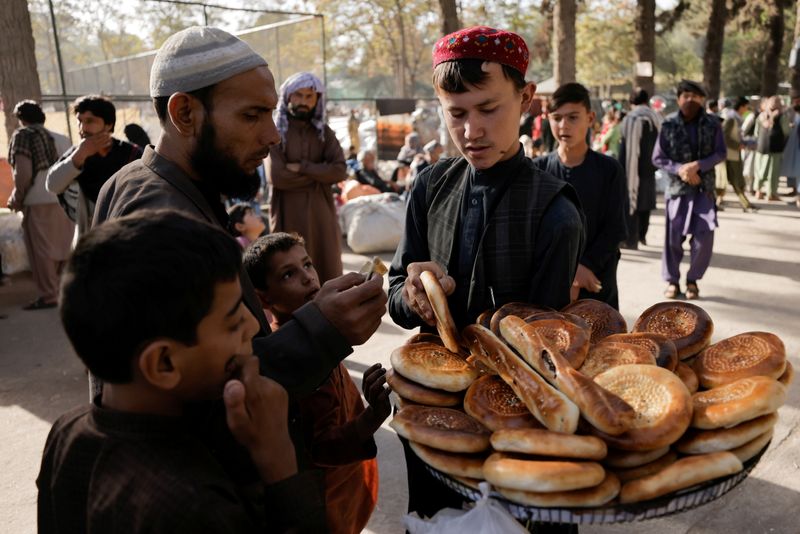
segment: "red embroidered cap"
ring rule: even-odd
[[[479,59],[506,65],[520,72],[524,77],[527,70],[529,55],[528,47],[522,37],[514,33],[483,26],[476,26],[459,30],[441,38],[433,45],[432,55],[434,68],[441,63],[461,59]]]

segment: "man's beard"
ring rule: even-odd
[[[306,106],[296,106],[289,103],[288,109],[288,113],[294,118],[301,120],[309,120],[313,117],[314,109],[310,109]]]
[[[205,183],[210,184],[221,194],[229,198],[248,200],[254,198],[259,189],[261,181],[257,172],[247,173],[239,166],[237,162],[216,146],[216,137],[214,127],[206,120],[201,129],[197,144],[191,156],[192,167]]]

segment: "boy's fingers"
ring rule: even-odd
[[[246,407],[245,401],[246,393],[245,387],[239,380],[229,380],[224,387],[223,398],[226,410],[226,418],[227,424],[234,436],[238,437],[239,433],[249,425],[249,418]]]

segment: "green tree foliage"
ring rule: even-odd
[[[623,84],[631,80],[636,56],[634,49],[635,28],[632,22],[635,17],[635,2],[629,0],[590,1],[579,14],[576,25],[577,61],[577,79],[585,85],[598,86],[609,86]]]

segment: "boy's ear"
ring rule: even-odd
[[[245,228],[245,224],[243,223],[236,223],[235,222],[234,227],[239,233],[242,233]]]
[[[260,289],[256,289],[256,292],[263,308],[269,309],[271,306],[271,300],[269,297],[268,292]]]
[[[536,84],[532,82],[528,82],[522,90],[521,113],[528,111],[533,100],[535,93],[536,88]]]
[[[138,367],[145,381],[158,389],[167,390],[173,389],[180,383],[181,377],[180,371],[174,364],[172,356],[182,346],[171,340],[156,340],[147,345],[138,357]]]

